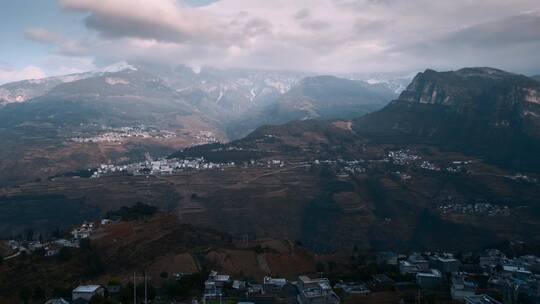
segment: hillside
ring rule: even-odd
[[[317,76],[305,78],[275,101],[255,112],[255,114],[249,113],[248,117],[241,119],[238,124],[232,126],[233,137],[247,134],[246,132],[264,124],[278,125],[295,120],[317,119],[321,120],[330,119],[348,119],[357,117],[380,109],[396,96],[390,89],[380,84],[369,84],[365,82],[339,78],[332,76]]]
[[[381,111],[356,119],[354,123],[355,131],[378,142],[399,143],[427,143],[471,153],[476,153],[497,162],[505,162],[509,165],[521,168],[539,168],[540,164],[536,156],[540,151],[540,84],[527,77],[489,68],[469,68],[451,72],[438,72],[431,70],[420,73],[400,96]]]
[[[210,140],[222,140],[226,138],[218,123],[208,118],[184,100],[172,89],[167,86],[158,78],[146,72],[132,68],[127,68],[119,71],[107,72],[102,75],[59,84],[43,95],[24,102],[8,104],[0,109],[0,133],[5,148],[0,151],[1,156],[0,167],[4,173],[0,173],[0,184],[6,182],[13,183],[20,179],[44,178],[63,172],[82,169],[111,161],[138,159],[144,159],[146,153],[165,155],[179,148]]]
[[[278,72],[234,69],[190,68],[183,66],[160,68],[146,65],[142,67],[121,63],[90,72],[12,83],[1,86],[0,90],[10,101],[0,108],[0,135],[5,147],[0,153],[0,184],[14,184],[18,182],[45,178],[71,171],[77,171],[105,163],[140,160],[149,156],[163,156],[181,148],[218,141],[225,142],[232,136],[236,138],[266,123],[284,123],[294,119],[315,118],[320,119],[350,117],[380,108],[394,94],[382,84],[372,84],[326,76],[301,79],[307,74],[292,72]]]

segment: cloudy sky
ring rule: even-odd
[[[144,62],[167,65],[186,64],[193,66],[205,66],[295,70],[325,73],[398,73],[408,74],[428,68],[443,70],[455,69],[467,66],[492,66],[519,73],[532,74],[540,73],[540,1],[535,0],[324,0],[59,0],[0,0],[0,40],[0,83],[22,79],[86,71],[119,61]]]

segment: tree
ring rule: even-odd
[[[33,241],[34,234],[34,230],[31,228],[30,228],[25,231],[25,237],[26,241]]]
[[[58,287],[53,288],[51,296],[54,298],[70,298],[72,294],[71,291],[71,289],[60,286]]]
[[[32,295],[32,299],[36,302],[42,302],[45,300],[46,296],[45,291],[40,287],[38,286],[34,288]]]
[[[24,304],[28,304],[31,296],[31,292],[29,288],[25,287],[21,289],[19,293],[19,298]]]
[[[115,304],[116,302],[110,299],[105,298],[99,295],[94,295],[90,300],[90,304]]]
[[[156,295],[156,290],[154,286],[149,283],[147,283],[147,296],[149,300],[150,300],[154,299]],[[140,298],[144,298],[145,294],[145,284],[142,282],[137,285],[137,296]]]
[[[321,273],[325,271],[325,265],[321,262],[317,262],[316,265],[316,271],[320,273]]]
[[[62,247],[59,252],[58,255],[58,259],[59,257],[60,261],[66,262],[72,259],[72,253],[70,248],[66,247]]]

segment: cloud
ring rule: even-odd
[[[59,0],[61,7],[68,11],[84,12],[85,16],[82,22],[95,35],[90,38],[56,40],[59,55],[93,58],[95,62],[107,62],[119,60],[143,61],[170,65],[179,63],[225,67],[236,67],[307,70],[317,72],[410,72],[427,68],[452,69],[468,65],[487,65],[516,71],[535,70],[540,71],[540,63],[533,48],[538,46],[540,32],[538,12],[540,7],[536,0],[482,0],[474,1],[466,0],[444,1],[420,0],[403,1],[391,0],[220,0],[198,7],[188,6],[177,0],[118,0],[104,1],[82,0]]]
[[[449,69],[458,66],[492,66],[524,73],[537,73],[540,69],[540,62],[536,54],[540,46],[540,14],[536,12],[527,12],[497,20],[462,27],[438,33],[429,39],[419,39],[393,46],[392,52],[406,54],[410,57],[414,55],[422,55],[433,64]]]
[[[298,11],[294,14],[294,18],[298,20],[301,20],[306,18],[309,17],[311,12],[310,11],[308,8],[304,8]]]
[[[28,79],[37,79],[46,77],[46,76],[42,69],[35,66],[27,66],[21,69],[15,69],[4,67],[0,67],[0,84],[16,81]]]
[[[46,44],[58,44],[63,43],[64,39],[61,35],[54,33],[51,32],[46,29],[42,28],[31,28],[26,30],[24,34],[26,38],[34,41]]]
[[[503,19],[463,28],[449,34],[443,42],[446,44],[451,44],[466,45],[478,47],[503,47],[511,44],[515,44],[536,42],[540,42],[540,14],[536,12],[531,12],[522,14]]]
[[[220,42],[231,34],[223,30],[224,25],[195,9],[187,6],[182,6],[173,0],[155,0],[149,1],[133,0],[100,1],[86,0],[61,0],[60,3],[63,8],[69,10],[90,13],[84,20],[87,27],[93,29],[106,38],[119,38],[126,37],[148,39],[153,39],[164,42],[188,42],[193,41]]]

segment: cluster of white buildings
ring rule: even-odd
[[[17,253],[11,256],[16,256],[21,253],[33,253],[37,251],[43,251],[44,256],[54,256],[59,253],[61,248],[65,247],[72,248],[79,248],[79,241],[75,239],[70,240],[61,238],[45,242],[39,241],[28,241],[10,240],[7,242],[9,246],[12,250]]]
[[[198,131],[200,132],[193,136],[193,138],[196,142],[195,141],[195,145],[201,145],[219,142],[214,133],[210,131]]]
[[[459,270],[461,264],[459,260],[449,253],[426,253],[428,254],[413,253],[406,258],[399,261],[398,265],[400,273],[404,275],[411,275],[415,277],[416,282],[421,289],[436,289],[443,285],[445,281],[445,277],[454,272]]]
[[[470,203],[469,204],[461,203],[446,202],[438,206],[438,209],[441,214],[462,214],[471,215],[494,216],[508,216],[511,214],[511,210],[509,206],[505,205],[499,205],[491,204],[486,202]]]
[[[216,271],[212,271],[205,283],[205,288],[203,294],[203,304],[216,298],[226,302],[226,298],[230,296],[234,297],[240,295],[255,299],[259,297],[269,297],[276,296],[283,299],[288,299],[296,302],[300,304],[340,304],[340,299],[334,291],[328,279],[324,278],[311,278],[307,276],[300,276],[297,281],[289,281],[284,278],[277,278],[269,276],[264,277],[262,283],[255,283],[238,280],[233,280],[230,275],[220,274]],[[352,292],[364,294],[370,293],[365,286],[358,286],[341,282],[335,287]]]
[[[152,130],[142,126],[139,127],[132,127],[112,128],[107,132],[95,136],[87,137],[77,137],[71,138],[72,141],[80,143],[99,143],[103,142],[112,143],[121,143],[127,139],[134,138],[155,138],[164,139],[176,137],[176,134],[173,132],[165,130]]]
[[[449,287],[452,300],[466,303],[493,304],[501,303],[484,294],[499,294],[505,303],[515,304],[527,301],[534,303],[540,299],[540,257],[532,255],[527,255],[514,258],[507,258],[501,251],[494,249],[488,249],[478,255],[471,253],[470,257],[463,262],[449,253],[414,253],[407,256],[389,252],[382,252],[378,254],[377,259],[378,263],[393,265],[397,264],[401,274],[414,278],[415,282],[421,290],[444,290]]]
[[[314,279],[307,276],[300,276],[297,283],[297,287],[298,291],[297,300],[299,304],[340,304],[340,299],[334,291],[328,279],[324,278],[316,278]]]
[[[95,231],[97,228],[95,224],[90,222],[86,222],[81,225],[81,226],[74,228],[71,232],[71,234],[74,240],[77,240],[89,238]]]
[[[362,160],[345,160],[341,159],[333,160],[321,160],[317,159],[310,163],[312,165],[319,165],[324,164],[332,167],[335,169],[338,176],[345,177],[352,175],[365,173],[367,172],[366,161]]]
[[[420,167],[420,168],[431,171],[441,171],[441,168],[435,164],[431,162],[425,160],[421,162]]]
[[[389,151],[387,155],[387,157],[391,160],[394,165],[407,165],[411,163],[421,159],[421,157],[417,155],[412,153],[409,149],[403,150],[404,149],[400,150],[394,151]]]
[[[228,168],[241,167],[247,168],[251,166],[264,167],[284,167],[286,162],[279,160],[251,161],[240,164],[233,162],[225,162],[221,163],[207,162],[204,158],[200,158],[172,159],[163,158],[151,161],[139,162],[125,165],[103,164],[98,167],[91,176],[91,178],[98,178],[102,176],[119,174],[140,175],[165,175],[190,170],[223,170]]]
[[[507,178],[518,181],[523,181],[529,183],[535,184],[538,182],[536,178],[518,173],[512,176],[506,176]]]
[[[428,160],[422,160],[421,156],[414,154],[408,149],[402,150],[393,151],[389,151],[385,160],[385,161],[389,161],[393,164],[402,166],[409,165],[413,165],[423,169],[429,171],[439,172],[444,170],[449,173],[455,173],[470,172],[466,167],[473,162],[471,160],[461,161],[453,161],[446,165],[440,165]]]
[[[34,240],[30,241],[18,240],[9,240],[7,243],[11,250],[18,253],[32,253],[42,249],[44,256],[54,256],[58,254],[63,247],[72,248],[79,248],[81,239],[87,239],[94,233],[97,227],[94,223],[86,222],[80,226],[73,229],[70,233],[72,237],[69,239],[64,238],[54,239],[48,241]]]
[[[503,298],[505,303],[515,303],[531,301],[531,303],[540,300],[540,257],[532,255],[528,255],[512,258],[508,258],[501,252],[495,249],[491,249],[485,251],[479,258],[479,265],[483,270],[485,275],[489,277],[486,288],[493,290],[497,290]],[[461,276],[468,278],[470,274],[462,272]],[[469,291],[475,287],[469,284]]]

